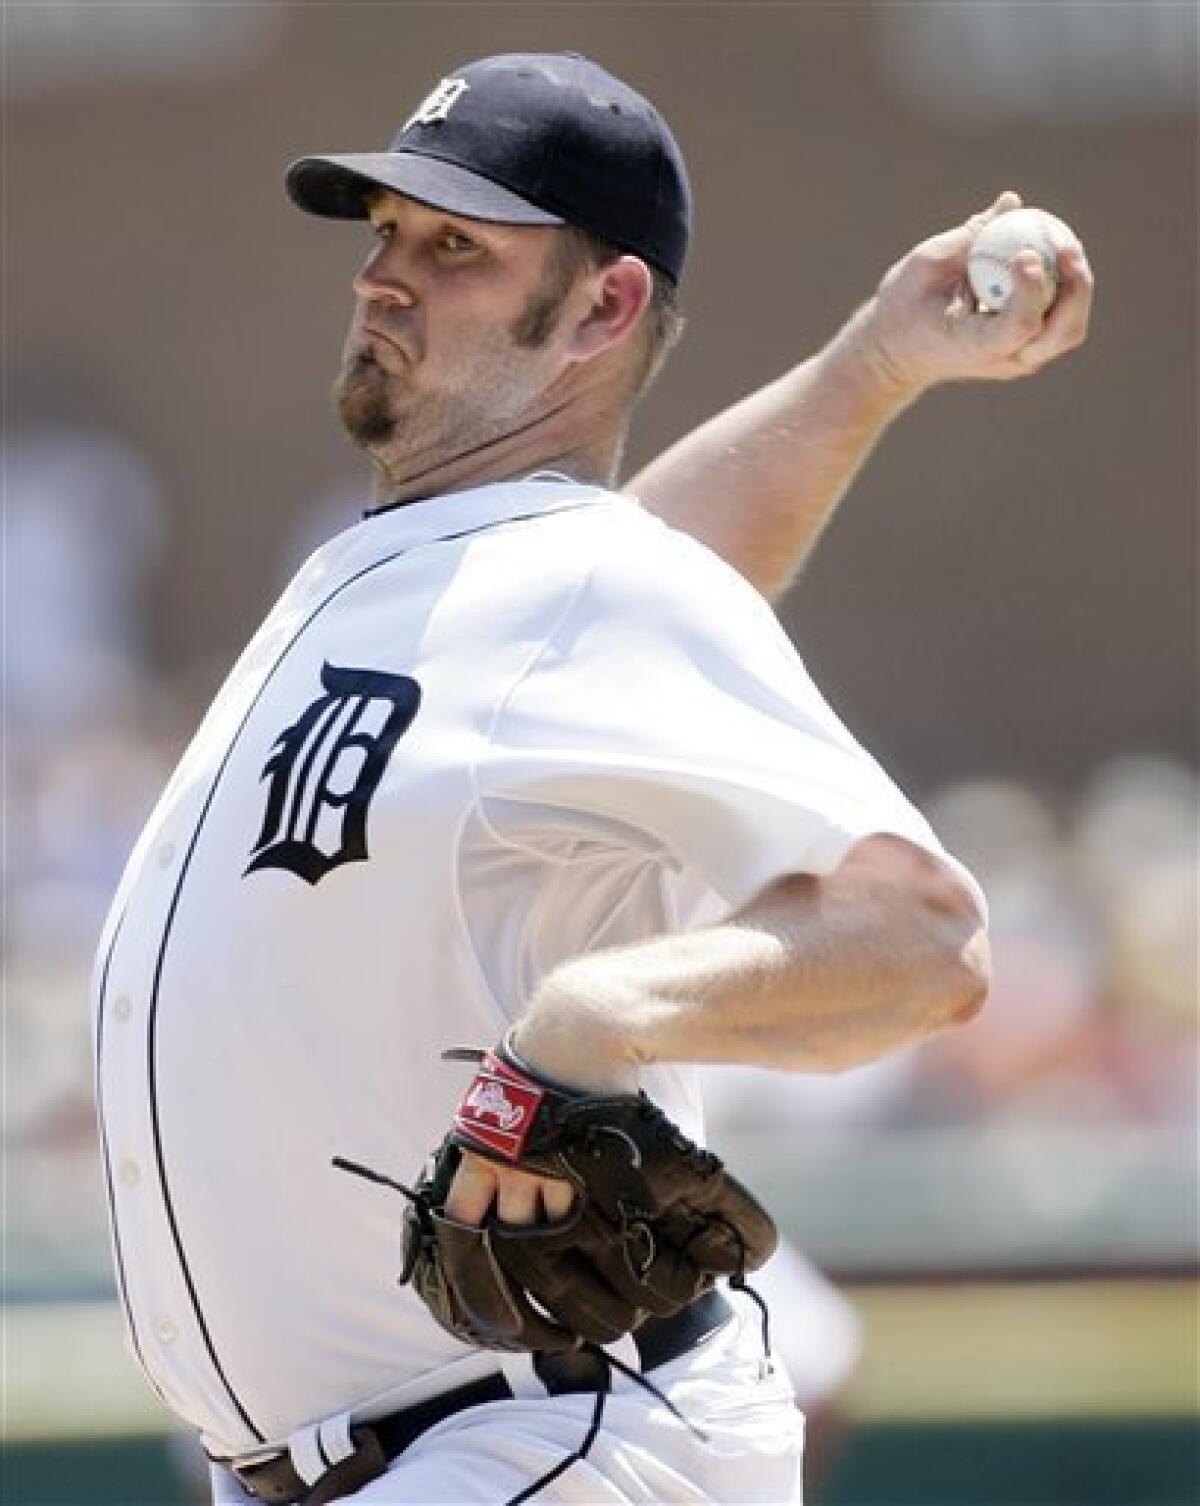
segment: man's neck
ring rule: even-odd
[[[548,451],[544,446],[525,446],[500,441],[444,460],[418,472],[403,477],[377,467],[374,484],[375,507],[390,506],[470,489],[492,483],[516,480],[537,472],[556,472],[578,482],[608,486],[615,480],[615,465],[584,451]]]
[[[583,404],[572,396],[536,416],[528,423],[466,449],[439,455],[375,459],[375,506],[395,505],[498,482],[515,480],[539,471],[554,471],[585,484],[614,485],[623,446],[628,413],[624,406]]]

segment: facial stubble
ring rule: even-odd
[[[379,448],[397,439],[402,423],[391,401],[388,374],[370,350],[359,350],[347,363],[334,383],[334,401],[340,419],[351,439],[363,448]],[[554,243],[545,283],[530,298],[507,332],[514,349],[532,351],[544,347],[556,331],[568,296],[580,272],[577,258],[566,241]],[[440,439],[469,437],[472,429],[491,427],[483,414],[467,411],[475,406],[467,399],[456,412],[444,411],[438,416],[445,427]],[[410,436],[418,446],[433,435],[414,433]]]
[[[339,374],[334,386],[334,401],[340,419],[347,432],[355,442],[364,447],[385,443],[394,436],[397,426],[389,401],[387,374],[369,351],[359,351]]]

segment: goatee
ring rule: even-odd
[[[334,386],[334,400],[341,422],[352,439],[361,445],[376,444],[389,440],[395,432],[395,420],[389,407],[387,374],[368,351],[360,351],[339,374]]]

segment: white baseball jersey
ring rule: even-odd
[[[95,999],[99,1105],[119,1278],[133,1349],[163,1399],[226,1456],[285,1440],[305,1424],[351,1410],[366,1416],[398,1387],[452,1383],[497,1363],[442,1333],[398,1276],[403,1198],[333,1167],[338,1155],[409,1181],[446,1128],[471,1069],[440,1060],[447,1047],[492,1044],[559,960],[687,925],[691,896],[732,908],[786,872],[828,873],[860,836],[889,831],[941,852],[928,826],[825,705],[765,601],[713,555],[619,495],[550,477],[490,486],[381,512],[336,537],[308,560],[237,663],[153,813],[120,886],[98,956]],[[644,1086],[690,1134],[703,1134],[689,1070],[647,1072]]]

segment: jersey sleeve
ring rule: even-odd
[[[477,771],[481,809],[505,840],[565,853],[573,842],[618,841],[659,855],[665,863],[698,877],[732,909],[776,879],[792,873],[829,874],[858,839],[883,832],[905,838],[951,862],[983,910],[983,896],[969,874],[944,852],[923,816],[848,732],[819,692],[767,602],[709,550],[631,507],[637,518],[614,528],[570,606],[497,712],[486,756]]]

